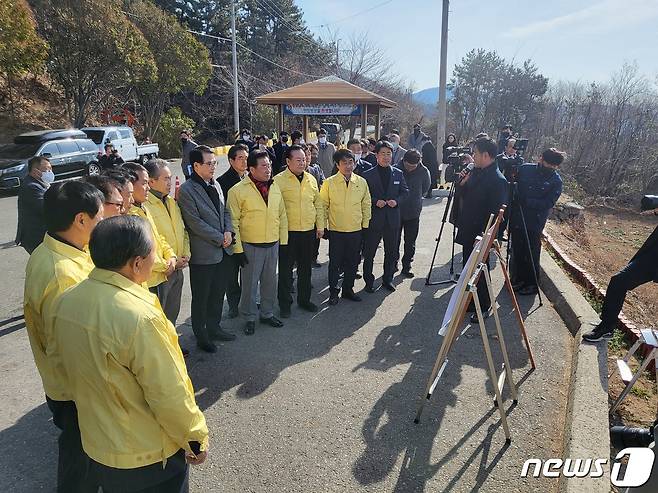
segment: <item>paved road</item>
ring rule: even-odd
[[[243,336],[239,319],[223,324],[238,334],[237,341],[222,344],[216,355],[203,354],[193,349],[188,364],[200,407],[204,410],[211,433],[212,448],[209,461],[191,472],[191,491],[211,492],[353,492],[525,491],[556,492],[555,480],[519,478],[525,459],[559,457],[562,447],[568,378],[571,358],[571,336],[553,309],[526,298],[521,302],[539,368],[531,374],[506,295],[499,298],[515,379],[520,382],[518,406],[513,406],[508,417],[514,441],[507,448],[497,412],[492,405],[492,388],[487,381],[482,342],[474,327],[454,346],[448,367],[419,425],[412,421],[441,339],[436,333],[450,296],[450,287],[426,287],[423,279],[396,279],[397,292],[362,293],[365,302],[358,304],[342,301],[337,307],[327,307],[327,243],[321,243],[322,268],[314,271],[315,301],[323,303],[321,312],[312,317],[293,308],[293,316],[282,329],[258,327],[255,336]],[[0,482],[6,492],[54,491],[56,438],[24,329],[19,324],[3,322],[0,329],[0,446],[4,452],[0,467]],[[0,287],[0,320],[20,314],[23,271],[27,256],[21,249],[9,246],[15,230],[15,197],[0,198],[0,265],[3,275]],[[423,277],[429,267],[445,199],[426,200],[414,270]],[[193,347],[189,323],[190,295],[186,284],[179,329],[188,347]],[[442,241],[434,278],[445,278],[448,271],[450,244]],[[492,274],[500,286],[499,269]],[[381,272],[381,257],[375,267]]]

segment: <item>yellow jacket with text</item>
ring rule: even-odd
[[[242,243],[271,243],[279,241],[281,245],[288,245],[288,225],[284,201],[280,190],[276,182],[270,185],[267,205],[250,177],[247,177],[230,189],[228,203],[235,235],[234,253],[244,253]]]
[[[202,451],[208,448],[208,431],[204,417],[196,403],[193,389],[173,325],[167,319],[155,295],[117,272],[94,268],[87,279],[62,295],[56,304],[51,322],[60,348],[56,362],[63,370],[69,383],[77,409],[83,449],[93,460],[112,468],[133,469],[163,461],[182,449],[190,452],[189,442],[200,442]]]
[[[151,227],[156,248],[156,257],[152,273],[147,282],[148,287],[152,287],[157,286],[167,280],[166,273],[168,260],[176,255],[173,249],[162,235],[160,234],[156,224],[150,212],[147,208],[133,205],[128,213],[131,215],[138,216],[146,219]]]
[[[281,191],[285,205],[289,231],[307,231],[318,228],[323,229],[325,224],[324,207],[320,197],[317,182],[311,174],[304,172],[301,182],[288,168],[274,177],[274,181],[278,186]]]
[[[24,295],[24,314],[26,327],[35,362],[41,377],[46,395],[55,401],[71,401],[71,394],[64,376],[53,363],[53,356],[57,351],[52,327],[48,323],[53,305],[65,290],[83,281],[94,267],[88,252],[79,250],[46,234],[43,242],[34,251],[27,262]]]
[[[174,199],[170,196],[166,196],[163,201],[150,191],[146,202],[143,204],[145,209],[150,213],[157,228],[159,233],[163,236],[165,240],[172,248],[176,257],[191,257],[189,237],[183,221],[179,207]]]
[[[351,175],[348,186],[344,177],[341,173],[337,173],[324,181],[320,194],[324,205],[329,230],[339,232],[353,232],[368,228],[372,213],[371,206],[371,197],[366,180],[354,173]]]

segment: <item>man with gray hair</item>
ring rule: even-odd
[[[166,161],[162,159],[151,159],[144,164],[149,176],[149,191],[144,206],[150,213],[156,225],[158,231],[172,248],[176,259],[175,269],[159,287],[158,293],[164,313],[175,327],[179,315],[184,278],[183,271],[188,265],[190,257],[190,242],[179,207],[171,195],[171,179],[172,175]]]
[[[407,150],[400,145],[400,137],[398,133],[392,132],[388,137],[389,141],[392,145],[393,149],[393,154],[391,164],[393,166],[398,163],[402,161]]]

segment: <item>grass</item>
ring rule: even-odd
[[[652,396],[652,393],[648,391],[645,389],[635,386],[631,389],[630,393],[640,398],[647,400]]]
[[[624,333],[620,329],[615,329],[612,337],[608,343],[609,349],[616,351],[628,351],[629,347],[630,347]]]

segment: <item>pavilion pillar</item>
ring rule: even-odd
[[[277,131],[280,135],[280,132],[284,131],[284,112],[283,105],[279,104],[281,105],[276,106],[278,107],[277,118]]]
[[[361,104],[361,139],[367,138],[367,133],[368,111],[368,106],[367,104],[363,104],[362,106]]]
[[[304,141],[308,142],[310,138],[309,135],[309,116],[304,114],[303,119],[303,132],[302,130]]]
[[[381,106],[377,106],[377,111],[375,117],[375,139],[378,140],[380,139],[381,116]]]

